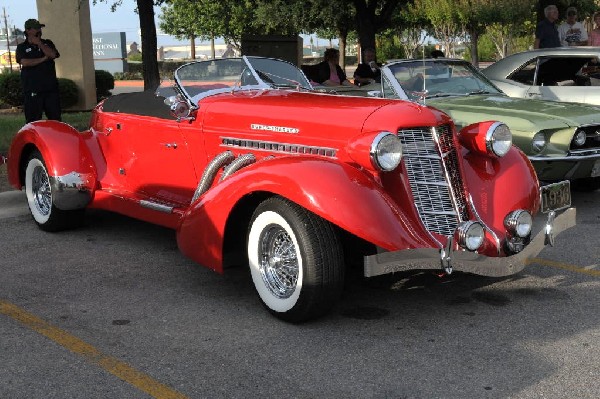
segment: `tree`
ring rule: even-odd
[[[399,6],[408,4],[411,0],[297,0],[293,1],[273,0],[257,0],[256,21],[254,26],[258,27],[262,25],[267,33],[311,33],[317,31],[335,33],[340,41],[340,53],[345,54],[346,40],[351,31],[357,31],[361,48],[376,48],[376,34],[383,31],[391,26],[393,13]]]
[[[447,56],[455,57],[455,43],[460,38],[463,33],[463,29],[459,15],[454,0],[415,0],[415,6],[416,12],[421,14],[426,17],[429,22],[431,27],[432,35],[441,42]]]
[[[222,25],[220,15],[222,11],[221,3],[212,1],[201,0],[197,1],[183,0],[167,0],[168,5],[161,8],[162,14],[159,18],[160,22],[158,26],[166,33],[174,36],[181,40],[186,39],[190,39],[191,43],[191,58],[195,59],[195,39],[210,40],[222,32]],[[211,48],[212,58],[215,58],[214,45]]]
[[[203,40],[209,40],[214,43],[214,37],[223,37],[225,41],[239,50],[241,46],[241,39],[243,34],[250,34],[262,32],[257,26],[256,17],[258,6],[255,0],[245,0],[241,1],[231,0],[214,1],[210,0],[165,0],[166,6],[161,8],[160,26],[163,31],[180,39],[192,39],[199,38]],[[211,52],[213,58],[215,57],[213,44]]]
[[[475,67],[479,67],[478,44],[479,37],[485,32],[487,26],[490,22],[490,16],[493,21],[493,14],[488,13],[490,7],[497,2],[494,0],[457,0],[455,6],[457,10],[458,19],[469,41],[470,52],[471,56],[471,61]]]
[[[312,15],[309,22],[305,23],[306,30],[316,30],[320,37],[331,39],[337,37],[339,41],[340,59],[340,65],[344,68],[346,63],[345,58],[348,34],[354,30],[355,12],[353,7],[345,5],[346,2],[335,1],[321,0],[312,0],[310,4]]]
[[[162,4],[165,0],[136,0],[137,12],[139,16],[142,44],[142,53],[144,84],[144,90],[154,90],[160,85],[160,77],[157,58],[157,40],[155,20],[154,6]],[[112,3],[111,7],[112,11],[122,4],[124,0],[93,0],[93,4],[99,2]]]
[[[489,37],[496,48],[498,58],[503,58],[514,51],[516,37],[527,36],[531,37],[531,33],[535,28],[536,24],[533,17],[535,13],[536,0],[498,0],[494,7],[490,9],[490,21],[486,31]],[[533,43],[533,38],[530,42]]]
[[[402,48],[406,58],[415,58],[419,47],[423,46],[426,37],[423,33],[431,28],[430,24],[425,15],[416,8],[414,4],[409,4],[404,7],[397,10],[393,17],[392,24],[393,28],[391,28],[398,40]]]
[[[358,33],[359,41],[361,48],[376,48],[376,34],[383,31],[391,26],[393,15],[398,6],[404,6],[409,3],[409,0],[352,0],[355,8],[355,26]]]
[[[355,18],[355,9],[345,0],[301,0],[294,1],[272,0],[257,0],[255,13],[254,28],[265,33],[293,34],[317,32],[320,37],[331,39],[338,37],[340,45],[340,65],[345,66],[345,57],[347,37],[354,28]]]

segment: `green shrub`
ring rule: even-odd
[[[78,89],[74,81],[64,78],[58,78],[59,91],[61,106],[64,109],[69,108],[73,106],[78,102],[79,96]]]
[[[136,53],[138,54],[133,54],[128,56],[127,59],[129,61],[138,62],[142,62],[142,54],[140,53]]]
[[[114,89],[114,82],[115,80],[113,76],[110,72],[103,70],[95,70],[96,95],[98,102],[105,98],[109,97],[111,94],[110,90]]]
[[[129,72],[119,73],[115,73],[114,77],[117,80],[143,80],[143,64],[140,62],[128,62],[127,67]],[[158,61],[159,74],[162,79],[172,79],[174,70],[183,65],[188,63],[193,60],[186,60],[184,61]]]
[[[128,62],[127,65],[127,69],[129,73],[138,73],[142,75],[143,75],[143,66],[142,62]]]
[[[114,77],[115,80],[143,80],[143,76],[142,73],[132,72],[115,72]]]
[[[0,101],[14,107],[23,106],[23,94],[20,77],[20,73],[15,72],[13,73],[8,73],[0,74]],[[71,107],[77,103],[79,97],[77,85],[72,80],[63,78],[58,78],[59,90],[61,105],[62,108],[67,108]]]
[[[11,106],[23,106],[23,94],[20,76],[20,72],[13,72],[11,73],[6,73],[0,74],[0,100],[5,103]]]

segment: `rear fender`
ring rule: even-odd
[[[82,208],[91,200],[96,186],[97,178],[96,168],[89,149],[86,143],[86,139],[91,139],[91,134],[87,132],[80,132],[69,125],[61,122],[48,120],[50,121],[39,121],[27,124],[15,136],[10,147],[8,157],[8,178],[11,185],[20,190],[24,185],[24,171],[29,155],[37,149],[43,157],[55,194],[55,205],[60,209],[66,210]]]
[[[380,185],[369,175],[349,165],[322,159],[299,157],[286,157],[267,160],[246,167],[209,190],[193,204],[183,217],[177,233],[178,244],[182,252],[199,263],[221,273],[225,231],[228,220],[236,204],[253,195],[278,195],[288,199],[327,220],[336,226],[384,249],[393,250],[436,246],[420,222],[412,219],[382,190]],[[246,240],[245,236],[236,239]]]

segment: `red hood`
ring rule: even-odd
[[[431,126],[439,125],[445,117],[441,112],[421,106],[411,102],[385,99],[339,96],[324,94],[269,90],[271,91],[243,91],[208,97],[200,102],[200,113],[204,115],[203,131],[221,135],[231,135],[259,140],[263,137],[283,142],[306,143],[313,145],[338,147],[340,141],[345,142],[367,130],[381,130],[396,131],[399,125],[405,126],[410,125],[411,121],[407,121],[407,117],[415,120],[415,126],[423,126],[424,120],[428,120]],[[282,138],[275,138],[274,132],[280,133]],[[232,113],[235,117],[232,121]]]

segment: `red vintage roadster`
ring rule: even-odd
[[[40,121],[25,125],[15,137],[8,156],[9,181],[14,187],[25,190],[33,218],[42,230],[55,231],[80,225],[86,208],[101,208],[175,229],[180,250],[200,264],[222,273],[226,265],[241,261],[248,264],[259,297],[272,313],[285,320],[297,322],[323,314],[334,304],[342,289],[347,259],[361,259],[366,277],[400,271],[426,269],[454,270],[499,277],[521,271],[528,257],[535,256],[554,235],[574,224],[568,181],[541,190],[534,171],[526,156],[511,144],[511,133],[506,125],[492,120],[471,125],[456,133],[452,120],[441,111],[405,101],[376,98],[346,97],[314,92],[301,70],[284,61],[255,57],[189,63],[176,70],[173,85],[149,92],[116,95],[99,104],[93,112],[89,129],[81,132],[62,122]],[[544,231],[532,238],[532,218],[540,208],[549,214]]]

